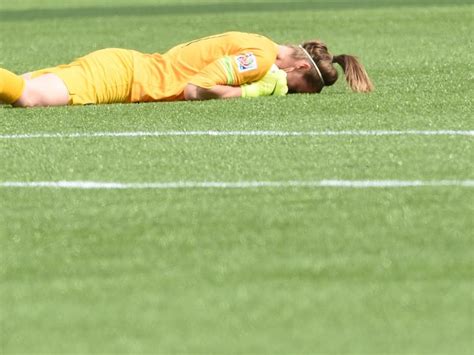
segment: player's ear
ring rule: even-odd
[[[311,70],[311,64],[304,60],[305,61],[298,61],[295,65],[296,69],[298,69],[304,71]]]
[[[306,61],[304,60],[299,60],[295,62],[292,65],[285,68],[280,68],[284,71],[288,73],[294,71],[306,71],[311,69],[311,65]]]

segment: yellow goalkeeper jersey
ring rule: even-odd
[[[134,76],[131,98],[132,102],[141,101],[179,100],[184,98],[183,93],[185,86],[189,83],[205,88],[209,88],[215,85],[225,85],[238,86],[261,79],[268,71],[275,62],[277,54],[277,44],[263,36],[255,34],[236,32],[230,32],[200,39],[176,46],[164,54],[154,54],[150,55],[134,52]]]
[[[236,86],[260,80],[276,61],[278,45],[262,35],[240,32],[229,32],[196,40],[176,46],[164,54],[147,54],[132,50],[110,48],[93,52],[68,64],[32,72],[33,78],[45,73],[54,73],[64,80],[69,92],[71,104],[116,103],[184,100],[184,87],[189,83],[206,88],[216,85],[227,85]]]

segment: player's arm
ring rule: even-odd
[[[282,71],[278,70],[276,66],[272,67],[272,63],[267,58],[263,58],[252,53],[247,53],[241,55],[224,57],[207,66],[204,70],[191,79],[191,82],[185,87],[184,96],[186,100],[199,100],[229,98],[240,97],[251,97],[275,95],[284,95],[287,93],[286,74]]]
[[[190,83],[185,87],[184,94],[185,100],[200,100],[217,99],[234,98],[242,96],[242,90],[240,86],[235,87],[226,85],[215,85],[210,88],[204,88]]]
[[[275,66],[261,79],[255,82],[236,87],[225,85],[215,85],[210,88],[205,88],[192,84],[188,84],[185,89],[184,94],[186,100],[196,100],[219,99],[241,97],[247,97],[272,96],[283,96],[287,94],[288,90],[286,77],[286,73],[280,70]]]

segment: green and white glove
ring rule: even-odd
[[[249,84],[245,84],[241,86],[242,92],[242,96],[247,98],[251,97],[268,96],[284,96],[288,93],[287,80],[287,76],[285,71],[279,69],[275,64],[263,78],[256,82]]]

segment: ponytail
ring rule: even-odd
[[[319,40],[313,40],[304,43],[300,46],[289,45],[294,49],[294,59],[301,59],[310,60],[310,63],[314,69],[308,72],[305,76],[305,80],[315,88],[315,92],[320,92],[325,87],[333,85],[338,80],[338,72],[333,63],[339,64],[343,69],[347,83],[352,90],[356,92],[369,92],[375,89],[364,67],[357,58],[351,55],[342,55],[334,56],[329,52],[325,43]]]
[[[368,92],[373,91],[374,87],[364,67],[358,60],[355,56],[347,55],[342,54],[344,55],[333,56],[332,63],[336,63],[340,65],[344,71],[346,80],[351,89],[356,92]]]

